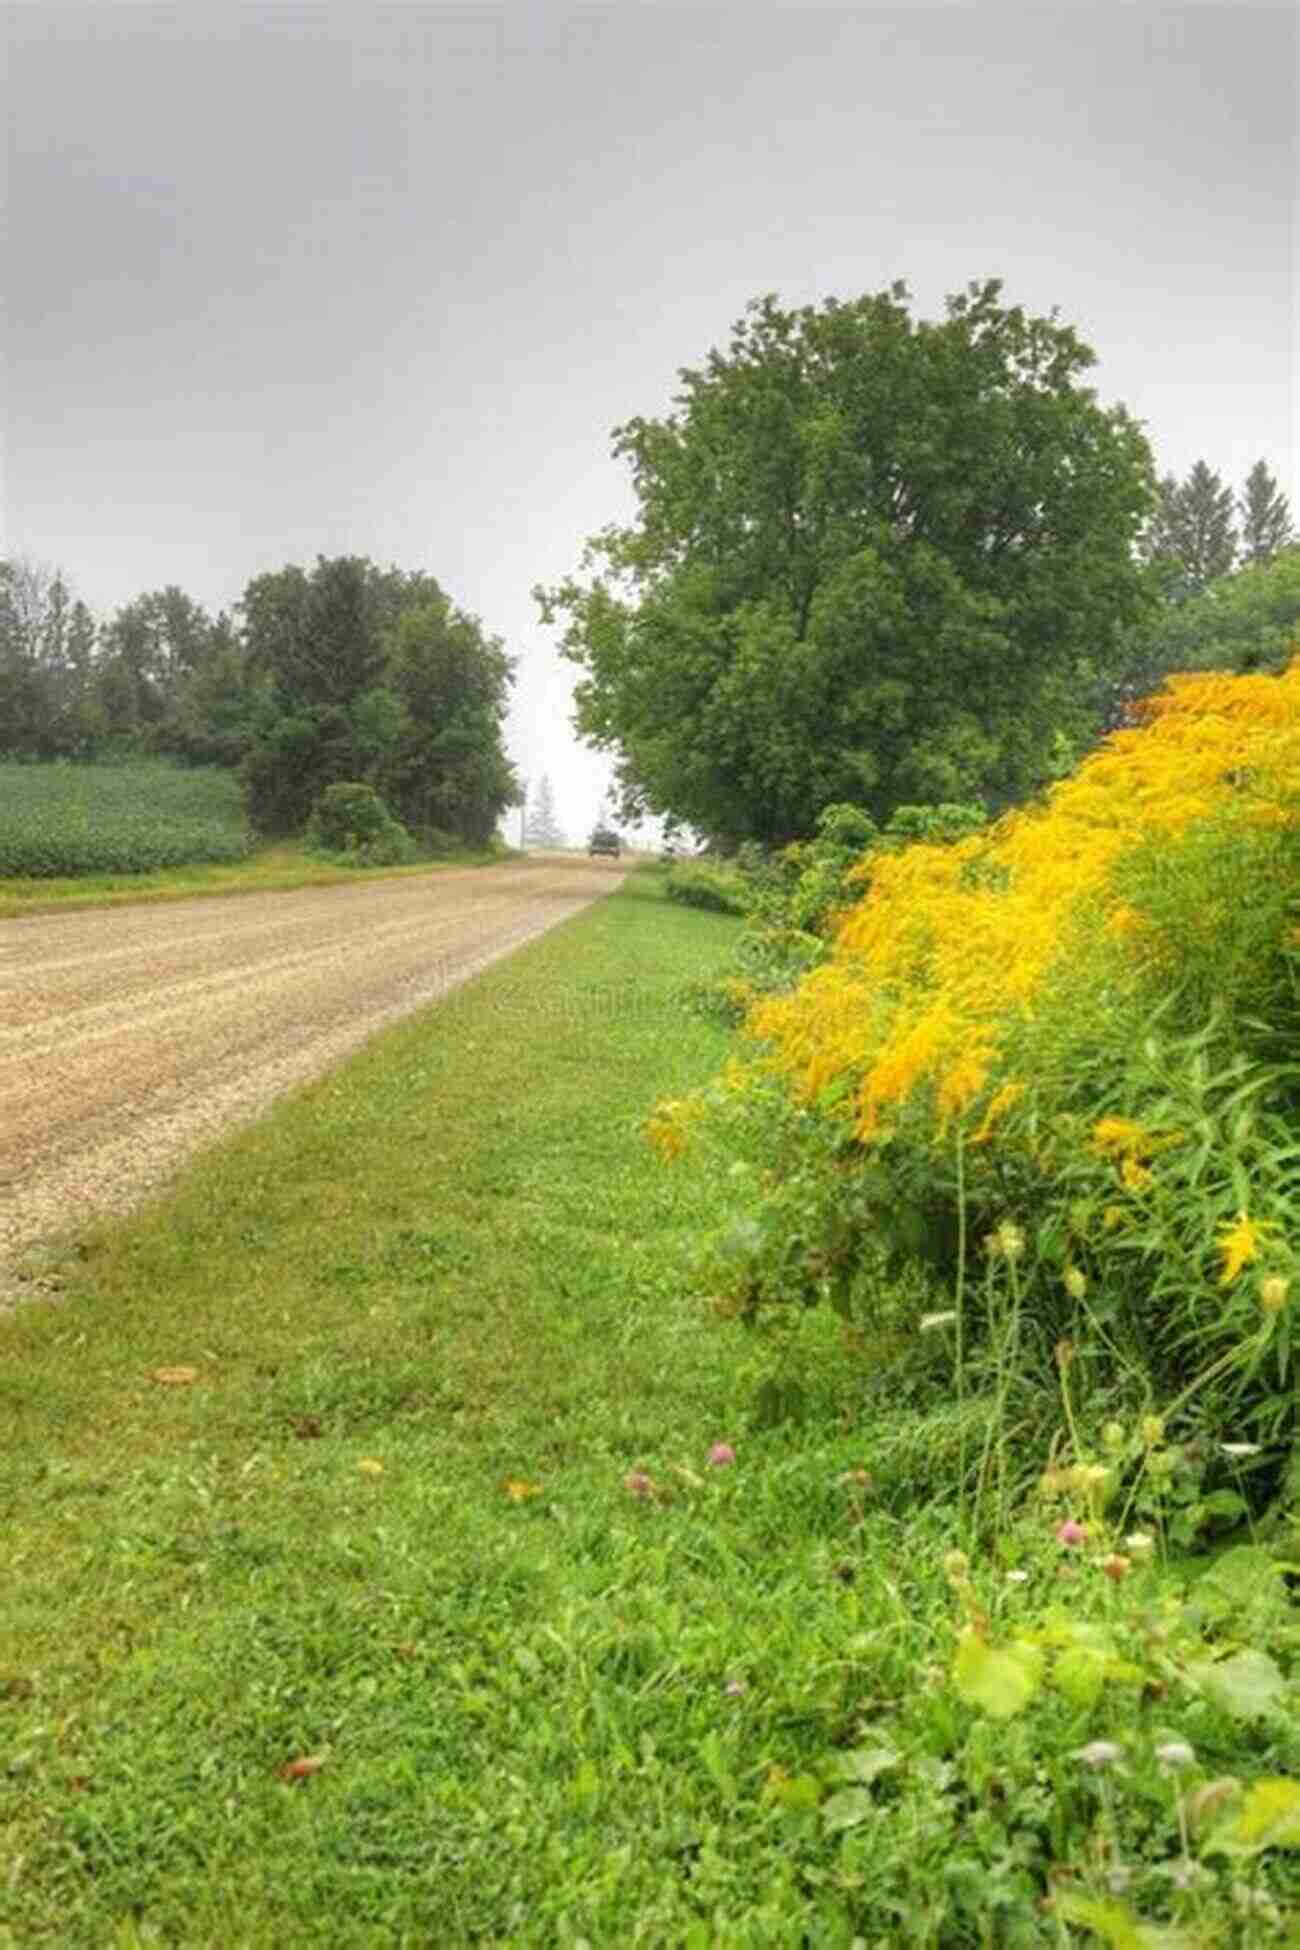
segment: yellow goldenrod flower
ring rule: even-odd
[[[939,1129],[941,1134],[947,1127],[953,1115],[961,1112],[982,1090],[987,1079],[987,1052],[982,1045],[973,1045],[959,1053],[939,1084],[936,1100],[940,1118]]]
[[[1126,1188],[1136,1193],[1140,1193],[1148,1189],[1153,1182],[1153,1175],[1151,1171],[1139,1163],[1131,1156],[1125,1156],[1120,1167],[1120,1176]]]
[[[981,1144],[989,1140],[997,1122],[1024,1092],[1024,1083],[1012,1081],[1005,1084],[995,1093],[988,1106],[979,1128],[970,1141],[974,1144]]]
[[[1227,1285],[1236,1279],[1244,1266],[1257,1258],[1267,1222],[1250,1220],[1243,1209],[1235,1221],[1221,1225],[1217,1247],[1223,1258],[1224,1266],[1219,1285]]]
[[[1094,1125],[1092,1137],[1093,1149],[1101,1156],[1129,1160],[1139,1159],[1150,1155],[1154,1147],[1154,1138],[1144,1127],[1132,1120],[1116,1116],[1106,1116]]]
[[[858,898],[839,918],[827,958],[789,993],[756,1001],[746,1029],[766,1045],[762,1061],[807,1102],[841,1078],[852,1081],[856,1136],[865,1144],[883,1143],[920,1100],[935,1132],[973,1106],[1018,1025],[1034,1010],[1057,970],[1080,949],[1080,928],[1100,929],[1110,955],[1123,962],[1130,940],[1143,952],[1162,953],[1159,927],[1125,899],[1115,869],[1151,840],[1174,841],[1207,817],[1237,823],[1261,845],[1261,821],[1294,821],[1300,762],[1300,656],[1280,675],[1185,674],[1143,705],[1140,724],[1111,736],[1038,805],[1016,810],[953,845],[921,843],[873,855]],[[1146,1189],[1139,1175],[1176,1135],[1154,1134],[1132,1119],[1112,1117],[1093,1126],[1092,1150],[1115,1164],[1130,1193]],[[1254,1256],[1245,1220],[1224,1230],[1225,1284]],[[1020,1088],[1005,1083],[992,1098],[971,1143],[986,1143]],[[1123,1207],[1106,1214],[1107,1227],[1123,1222]]]

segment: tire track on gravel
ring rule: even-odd
[[[160,1186],[206,1142],[261,1113],[283,1092],[326,1072],[377,1031],[500,959],[619,884],[623,872],[613,864],[555,860],[328,888],[94,910],[0,922],[0,1304],[56,1286],[40,1267],[70,1228],[102,1214],[125,1211]]]

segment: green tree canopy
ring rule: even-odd
[[[265,707],[244,762],[250,817],[261,832],[299,831],[324,789],[343,780],[373,785],[404,824],[416,832],[440,831],[480,844],[490,836],[502,809],[516,800],[517,786],[502,740],[513,666],[498,640],[485,636],[478,621],[455,608],[434,579],[423,573],[381,569],[364,557],[319,558],[311,572],[294,565],[252,580],[240,605],[245,653],[255,678],[265,686]]]
[[[1126,690],[1132,698],[1156,690],[1169,674],[1182,671],[1219,670],[1237,673],[1280,671],[1300,649],[1300,545],[1292,545],[1260,563],[1247,566],[1210,584],[1203,592],[1163,609],[1139,638]]]
[[[639,514],[589,541],[580,576],[536,593],[547,621],[564,620],[563,650],[583,671],[576,689],[578,730],[592,743],[617,753],[625,816],[660,812],[725,839],[777,841],[812,832],[821,807],[840,800],[864,805],[883,822],[898,803],[983,797],[996,804],[1029,790],[1049,773],[1051,749],[1150,598],[1132,545],[1154,493],[1149,448],[1123,408],[1102,409],[1080,379],[1095,357],[1068,326],[1003,306],[993,280],[949,299],[941,322],[914,321],[905,289],[788,312],[771,296],[756,301],[702,368],[682,370],[674,412],[662,420],[637,418],[614,430],[614,453],[629,462]]]

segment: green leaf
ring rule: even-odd
[[[1087,1708],[1095,1704],[1103,1691],[1107,1675],[1108,1661],[1104,1655],[1081,1644],[1064,1652],[1056,1660],[1052,1670],[1052,1679],[1057,1689],[1076,1707]]]
[[[963,1635],[953,1668],[953,1680],[961,1699],[998,1719],[1009,1719],[1024,1709],[1038,1690],[1043,1656],[1035,1647],[1019,1642],[1003,1647],[991,1646],[969,1629]]]
[[[840,1791],[830,1797],[821,1810],[825,1827],[832,1832],[842,1831],[859,1825],[870,1818],[876,1806],[868,1788],[852,1787]]]
[[[1234,1491],[1222,1489],[1211,1493],[1201,1500],[1200,1508],[1205,1515],[1234,1520],[1244,1517],[1248,1512],[1248,1507],[1242,1497]]]
[[[1265,1776],[1252,1785],[1239,1809],[1206,1843],[1204,1852],[1255,1855],[1270,1847],[1300,1849],[1300,1783],[1283,1778]]]
[[[802,1774],[778,1782],[771,1790],[775,1798],[783,1808],[795,1812],[816,1809],[821,1801],[821,1786],[814,1776]]]
[[[1224,1660],[1194,1662],[1185,1668],[1184,1677],[1193,1688],[1234,1718],[1245,1720],[1284,1717],[1285,1679],[1270,1655],[1248,1647]]]
[[[1061,1918],[1089,1929],[1113,1950],[1196,1950],[1197,1939],[1179,1928],[1145,1924],[1122,1904],[1090,1897],[1073,1892],[1064,1892],[1055,1898],[1054,1911]]]
[[[896,1751],[883,1747],[857,1749],[841,1757],[838,1768],[844,1777],[867,1787],[881,1775],[899,1765],[900,1757]]]

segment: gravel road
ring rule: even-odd
[[[284,1091],[324,1072],[380,1028],[427,1002],[611,890],[622,876],[616,863],[554,860],[287,892],[127,906],[0,921],[0,1305],[47,1285],[38,1268],[61,1233],[91,1215],[130,1208],[215,1135],[258,1114]]]

